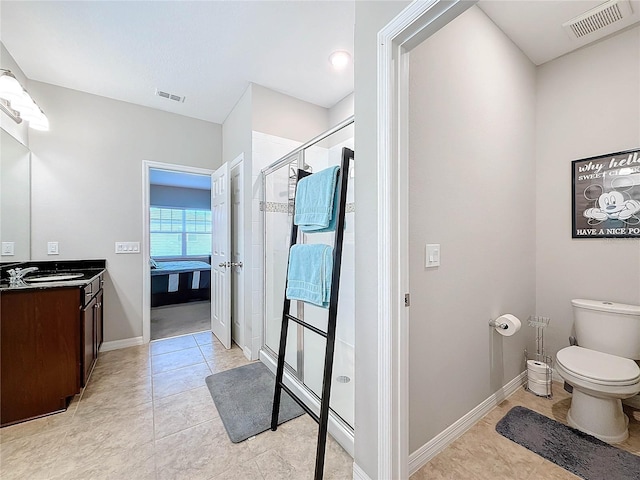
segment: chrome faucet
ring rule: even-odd
[[[8,270],[10,283],[11,286],[24,285],[24,278],[27,274],[38,270],[38,267],[32,267],[22,268],[16,267],[18,268]]]

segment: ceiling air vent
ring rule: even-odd
[[[603,36],[617,30],[618,25],[613,27],[614,24],[633,14],[629,0],[610,0],[566,22],[562,25],[572,39],[577,40],[600,31]],[[606,27],[612,26],[611,29]]]
[[[184,103],[184,102],[186,98],[185,96],[180,96],[172,94],[156,89],[156,95],[161,97],[175,101],[182,103]]]

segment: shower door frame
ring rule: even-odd
[[[297,329],[296,336],[296,367],[295,371],[285,360],[285,374],[283,379],[287,386],[294,389],[313,409],[320,411],[320,397],[304,383],[304,328],[296,324]],[[261,171],[262,195],[261,203],[266,202],[266,177],[270,174],[295,162],[297,163],[296,168],[303,170],[305,166],[305,151],[334,134],[354,124],[354,115],[339,124],[293,150]],[[267,326],[268,317],[266,296],[267,282],[267,231],[266,220],[263,224],[263,307],[263,326],[262,345],[260,351],[260,360],[265,363],[274,373],[277,361],[277,353],[266,344]],[[353,458],[354,456],[354,429],[334,411],[330,408],[329,421],[329,432]],[[304,302],[297,301],[297,317],[304,319]],[[261,207],[263,218],[266,218],[266,211]]]

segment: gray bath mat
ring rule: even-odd
[[[232,442],[237,443],[269,429],[271,425],[275,377],[267,367],[259,361],[247,365],[211,375],[206,378],[206,383],[227,432]],[[283,390],[280,404],[279,425],[303,414],[304,410]]]
[[[496,424],[496,432],[525,447],[550,461],[587,480],[638,480],[640,476],[640,457],[603,442],[598,439],[521,406],[515,406]]]

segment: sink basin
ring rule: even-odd
[[[55,274],[43,276],[33,277],[28,277],[23,280],[30,282],[47,282],[62,281],[80,278],[85,275],[82,273],[70,274],[64,273],[62,274]]]

